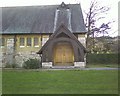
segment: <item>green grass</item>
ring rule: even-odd
[[[56,70],[42,71],[24,70],[3,70],[3,90],[2,88],[3,94],[117,94],[118,92],[118,74],[117,70]]]
[[[0,69],[0,96],[2,93],[2,69]]]

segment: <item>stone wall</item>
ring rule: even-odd
[[[78,35],[78,40],[82,43],[80,44],[84,44],[83,45],[86,49],[86,34],[82,35]]]
[[[0,67],[5,67],[6,64],[11,64],[15,63],[14,60],[15,62],[14,55],[15,55],[14,50],[14,45],[15,43],[14,38],[10,38],[12,37],[6,39],[6,46],[2,46],[0,53],[0,63],[1,61]],[[4,47],[4,52],[3,50]]]
[[[81,68],[85,68],[86,64],[85,62],[74,62],[74,67],[75,67],[78,68],[76,67]]]
[[[39,55],[38,54],[34,54],[29,52],[23,52],[25,53],[22,52],[18,52],[20,53],[13,54],[7,55],[9,54],[0,53],[0,57],[3,57],[1,58],[0,59],[0,63],[1,61],[0,66],[1,67],[5,67],[7,63],[8,64],[16,64],[19,66],[17,67],[22,67],[24,62],[31,58],[33,59],[37,58],[36,59],[40,60],[41,59]],[[11,57],[12,55],[13,57],[13,58]],[[11,62],[8,61],[9,59],[10,61]],[[12,60],[10,59],[12,58]]]
[[[7,61],[6,62],[10,64],[14,63],[14,47],[15,41],[14,43],[14,38],[8,38],[7,41],[7,45],[6,49],[7,47],[6,54],[6,59]]]
[[[19,67],[22,67],[24,62],[31,58],[34,59],[35,59],[35,58],[40,60],[40,56],[34,52],[35,53],[27,52],[18,52],[17,54],[16,52],[15,61],[17,65],[18,63]]]
[[[15,38],[17,37],[13,36],[9,37],[9,36],[4,37],[6,38],[6,47],[5,45],[2,49],[1,47],[0,56],[0,67],[5,67],[6,64],[18,64],[19,67],[22,67],[24,62],[28,60],[30,58],[34,59],[35,58],[40,60],[41,59],[39,55],[35,53],[39,50],[38,49],[42,48],[41,47],[40,45],[38,48],[31,47],[31,48],[26,47],[24,48],[19,48],[19,40],[16,40],[15,42]],[[86,48],[86,39],[85,35],[78,35],[78,39]],[[42,64],[44,67],[48,67],[46,66],[50,67],[52,66],[52,62],[46,62]],[[43,36],[42,39],[43,37],[42,41],[42,45],[44,45],[44,43],[48,40],[49,36]],[[80,66],[84,66],[86,63],[84,62],[85,64],[81,63],[81,64],[76,62],[75,64],[74,62],[75,66],[82,65]],[[85,58],[86,60],[86,55]],[[18,37],[17,39],[19,39]]]
[[[42,62],[42,68],[52,68],[52,62]]]
[[[2,50],[0,48],[0,69],[2,67],[2,63],[3,59]]]

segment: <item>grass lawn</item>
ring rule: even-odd
[[[2,92],[3,90],[3,94],[118,94],[118,71],[116,70],[47,70],[43,71],[37,70],[39,71],[27,70],[3,70],[3,82],[2,80],[3,87]]]
[[[0,96],[2,93],[2,69],[0,69]]]

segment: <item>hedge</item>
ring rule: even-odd
[[[40,68],[40,61],[39,60],[35,58],[36,59],[30,59],[32,58],[28,59],[28,60],[24,62],[23,67],[23,68],[28,69],[36,69]]]
[[[87,54],[87,63],[90,64],[118,64],[118,54]]]

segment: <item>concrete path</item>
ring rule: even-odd
[[[120,70],[120,68],[110,68],[104,67],[106,68],[86,68],[81,70]]]
[[[105,67],[101,68],[55,68],[45,69],[41,69],[44,70],[120,70],[120,68],[110,68]],[[39,70],[39,69],[38,68],[38,70]]]
[[[98,68],[74,68],[68,67],[70,68],[66,68],[62,67],[64,68],[49,68],[35,69],[24,69],[18,68],[14,69],[10,68],[5,68],[3,69],[14,70],[22,70],[35,71],[39,71],[52,70],[120,70],[120,68],[110,68],[106,67]]]

